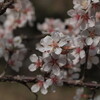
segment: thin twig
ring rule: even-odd
[[[21,84],[25,83],[23,84],[30,83],[34,83],[34,85],[37,81],[35,77],[31,77],[19,76],[3,76],[5,77],[0,77],[0,82],[14,82],[23,83]],[[64,79],[64,84],[67,86],[73,86],[80,87],[84,87],[91,88],[100,89],[100,84],[92,82],[85,82],[74,80],[69,80],[71,81],[67,80],[69,81],[65,80]]]
[[[85,77],[87,66],[88,68],[88,62],[89,50],[90,47],[88,45],[85,49],[86,55],[86,61],[85,59],[86,63],[85,61],[83,72],[81,80],[83,81]]]
[[[26,83],[36,83],[36,78],[32,77],[18,76],[20,75],[16,76],[8,76],[0,77],[0,82],[13,82]]]

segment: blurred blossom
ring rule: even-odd
[[[20,68],[21,66],[22,68],[22,64],[26,54],[27,50],[25,46],[22,42],[22,38],[19,36],[14,37],[14,35],[13,31],[17,28],[19,27],[20,28],[24,27],[27,23],[28,21],[29,25],[33,25],[32,24],[35,19],[35,15],[34,8],[29,0],[17,0],[15,4],[14,3],[14,7],[15,8],[11,9],[8,8],[5,14],[1,16],[0,17],[0,58],[3,57],[4,57],[4,58],[8,65],[9,66],[15,71],[18,72]],[[1,1],[2,3],[2,0]]]
[[[79,88],[76,90],[76,94],[73,99],[74,100],[80,100],[84,91],[84,88]]]

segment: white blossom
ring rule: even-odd
[[[34,71],[38,68],[42,66],[42,59],[39,55],[39,57],[35,54],[34,54],[30,56],[30,59],[32,63],[29,67],[30,72],[31,71]]]

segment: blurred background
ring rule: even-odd
[[[34,37],[34,40],[30,41],[23,41],[25,42],[27,47],[32,47],[30,48],[34,51],[31,52],[30,50],[29,55],[33,52],[36,53],[38,52],[35,49],[35,44],[39,42],[40,38],[35,38],[35,36],[41,34],[37,29],[36,26],[38,22],[42,23],[43,22],[45,18],[61,18],[59,19],[63,20],[68,17],[67,15],[67,11],[72,8],[72,0],[31,0],[35,9],[36,16],[36,20],[34,26],[35,27],[31,27],[27,26],[26,27],[22,29],[18,29],[15,31],[16,35],[20,34],[24,32],[25,34],[29,36]],[[35,98],[34,94],[29,91],[26,87],[20,84],[16,83],[0,83],[0,100],[35,100]],[[63,86],[65,87],[56,88],[56,91],[57,92],[53,93],[51,91],[45,96],[40,93],[38,93],[39,97],[39,100],[73,100],[73,96],[75,95],[75,89],[77,89],[73,87],[69,87]],[[30,63],[28,57],[28,55],[25,60],[24,64],[19,73],[17,73],[11,70],[7,70],[7,74],[12,73],[14,75],[24,75],[29,76],[34,75],[34,74],[28,71],[27,67],[28,67]],[[90,77],[94,76],[93,77],[93,79],[99,79],[93,74],[92,74],[94,70],[95,72],[99,74],[100,69],[98,72],[94,67],[93,71],[91,71],[89,72],[91,76],[87,76],[91,81]],[[1,65],[4,66],[6,65]]]
[[[67,11],[72,8],[72,0],[31,0],[33,4],[35,7],[37,19],[37,21],[42,21],[45,20],[43,19],[47,17],[54,18],[62,18],[60,19],[64,20],[64,18],[69,17],[67,15]]]

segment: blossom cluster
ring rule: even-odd
[[[33,63],[28,67],[31,72],[33,72],[37,70],[39,70],[44,74],[40,75],[37,75],[37,83],[32,86],[31,90],[35,93],[37,93],[40,89],[42,93],[45,94],[48,92],[48,88],[51,87],[54,91],[54,87],[57,86],[62,86],[65,80],[71,80],[80,79],[80,73],[83,67],[85,66],[88,71],[90,69],[94,66],[92,65],[98,66],[98,65],[100,62],[99,55],[100,57],[100,1],[98,0],[73,0],[73,5],[74,5],[73,9],[69,10],[67,14],[71,17],[62,22],[61,20],[57,19],[48,19],[46,18],[45,22],[42,24],[38,24],[38,28],[43,34],[47,34],[47,36],[42,39],[41,39],[40,43],[37,44],[36,49],[40,51],[43,54],[40,56],[35,55],[37,54],[32,54],[30,57],[30,61]],[[76,97],[75,96],[74,100],[79,100],[76,98],[80,98],[80,96]],[[83,93],[83,90],[79,90],[82,91]]]
[[[31,24],[32,26],[32,24],[35,19],[35,14],[34,9],[30,1],[28,0],[16,0],[16,2],[17,3],[13,4],[13,9],[8,8],[6,12],[4,13],[6,14],[1,15],[0,18],[0,58],[4,58],[7,63],[7,66],[10,66],[14,71],[18,72],[20,67],[22,66],[22,62],[24,59],[25,55],[27,51],[27,50],[25,46],[22,42],[22,40],[21,36],[16,36],[14,35],[14,31],[16,28],[20,28],[24,27],[28,22],[30,26]],[[2,1],[4,0],[0,1],[0,2],[4,2]]]

